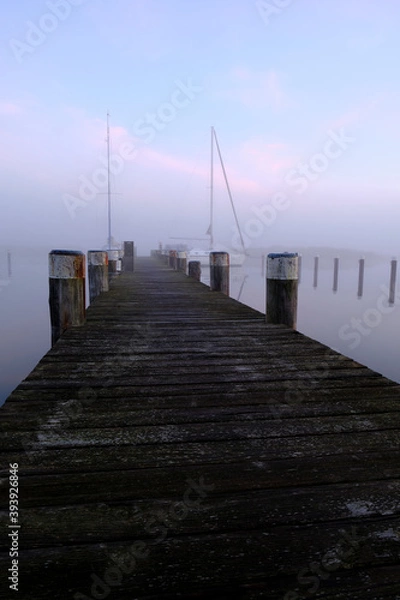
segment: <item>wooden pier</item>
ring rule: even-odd
[[[20,384],[1,409],[2,532],[0,597],[36,600],[108,598],[117,600],[192,599],[294,600],[300,598],[355,600],[400,600],[400,385],[285,326],[265,324],[265,316],[161,263],[155,258],[135,260],[135,273],[124,273],[113,280],[110,291],[99,295],[88,310],[86,325],[67,330],[24,382]],[[8,509],[9,465],[17,463],[19,480],[18,529],[11,527]],[[18,594],[10,589],[11,549],[13,530],[18,542]]]

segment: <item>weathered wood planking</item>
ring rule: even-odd
[[[157,599],[190,598],[287,599],[302,598],[391,600],[400,598],[400,386],[365,367],[286,327],[266,325],[263,315],[151,259],[138,259],[135,272],[114,279],[111,291],[96,298],[87,313],[87,324],[67,331],[1,408],[1,490],[6,508],[8,463],[18,462],[20,477],[20,598],[36,600],[59,598]],[[2,538],[0,599],[13,597],[7,581],[9,539]],[[9,518],[5,510],[0,516],[4,532]]]

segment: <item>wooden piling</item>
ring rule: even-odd
[[[297,322],[298,280],[298,253],[268,253],[267,266],[266,322],[273,324],[284,324],[295,329]]]
[[[337,257],[335,258],[334,259],[334,263],[333,282],[333,291],[336,292],[337,292],[338,288],[338,284],[339,264],[339,258]]]
[[[314,266],[313,283],[313,287],[316,288],[317,288],[318,282],[318,278],[319,260],[319,256],[316,256],[314,259]]]
[[[389,304],[394,304],[395,300],[396,275],[397,269],[397,260],[392,258],[391,262],[390,273],[390,277],[389,298]]]
[[[177,268],[181,271],[186,272],[187,264],[187,257],[186,252],[182,251],[181,251],[177,253],[177,258],[178,264]]]
[[[9,251],[7,251],[7,264],[8,278],[11,278],[12,276],[12,267],[11,256],[11,252]]]
[[[116,275],[118,275],[119,269],[119,264],[118,266],[119,258],[119,250],[109,250],[107,251],[108,257],[108,277],[110,282]]]
[[[365,259],[360,257],[359,262],[359,266],[358,285],[358,289],[357,294],[358,298],[361,298],[363,294],[364,277]]]
[[[188,266],[188,275],[198,281],[202,280],[201,279],[201,262],[199,261],[189,261]]]
[[[219,291],[229,296],[229,254],[225,252],[210,252],[210,291]]]
[[[122,268],[124,272],[134,272],[134,241],[124,241],[124,252],[122,262]]]
[[[172,269],[177,270],[177,251],[173,250],[170,250],[169,253],[169,265]]]
[[[109,290],[108,263],[108,255],[106,251],[100,251],[92,250],[88,252],[88,269],[89,291],[89,300],[90,305],[96,297],[101,293]]]
[[[51,324],[52,340],[53,346],[65,330],[73,326],[80,326],[84,324],[85,320],[85,256],[81,251],[58,250],[52,250],[49,255],[49,303]]]

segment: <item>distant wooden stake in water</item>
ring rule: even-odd
[[[314,259],[314,268],[313,283],[313,287],[316,288],[317,288],[318,284],[318,274],[319,262],[319,258],[317,255]]]
[[[339,264],[339,258],[337,257],[335,258],[334,259],[334,264],[333,283],[333,291],[336,292],[337,292],[338,288],[338,284]]]
[[[396,275],[397,269],[397,262],[396,258],[391,260],[390,275],[390,283],[389,300],[389,304],[394,304],[395,300]]]
[[[358,284],[358,288],[357,295],[360,299],[363,295],[364,275],[365,261],[365,260],[366,259],[363,258],[359,259],[359,267]]]

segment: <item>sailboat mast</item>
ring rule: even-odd
[[[214,128],[212,125],[211,130],[211,157],[210,180],[210,225],[209,229],[210,241],[210,250],[213,250],[214,246],[213,223],[214,201],[214,176],[213,172],[214,166],[214,160],[213,156],[214,152]]]
[[[231,205],[235,220],[242,246],[243,252],[246,253],[245,245],[244,241],[240,227],[237,215],[233,201],[232,195],[229,184],[223,160],[215,130],[214,131],[214,135],[216,146],[218,153],[223,173],[227,190]]]
[[[111,250],[112,243],[111,224],[111,193],[110,170],[110,138],[109,119],[110,115],[107,111],[107,182],[108,186],[107,190],[108,204],[108,249]]]

